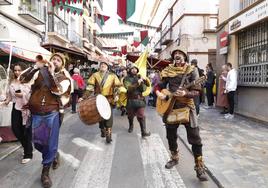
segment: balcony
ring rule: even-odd
[[[36,25],[43,25],[45,23],[44,18],[44,7],[40,5],[42,4],[39,2],[38,4],[38,2],[35,4],[29,4],[31,3],[26,4],[26,3],[19,6],[19,11],[18,15],[22,17],[32,23]]]
[[[157,53],[161,52],[162,49],[160,45],[161,41],[160,39],[154,47],[154,52]]]
[[[69,35],[68,38],[72,45],[76,45],[74,46],[81,48],[82,46],[82,38],[77,32],[73,30],[69,30],[68,35]]]
[[[172,34],[169,30],[169,27],[165,27],[165,28],[161,33],[162,38],[161,39],[161,45],[166,45],[170,44],[173,40],[172,38]]]
[[[13,0],[0,0],[0,5],[12,5],[13,4]]]
[[[64,42],[68,42],[68,24],[55,14],[48,14],[48,35],[53,36],[58,39]]]

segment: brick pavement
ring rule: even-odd
[[[231,120],[225,120],[223,115],[221,115],[217,109],[206,109],[202,107],[199,119],[202,140],[204,145],[203,150],[206,165],[210,171],[219,181],[225,188],[267,188],[268,182],[268,167],[267,163],[268,157],[268,127],[262,124],[254,122],[246,118],[238,116]],[[180,138],[190,147],[187,141],[186,134],[184,127],[180,125]]]

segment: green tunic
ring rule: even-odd
[[[142,94],[146,89],[149,84],[147,81],[145,81],[139,85],[138,82],[139,78],[136,74],[135,76],[129,75],[124,80],[124,85],[127,90],[127,108],[142,108],[146,106],[145,98],[142,95]]]

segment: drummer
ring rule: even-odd
[[[80,101],[89,97],[91,95],[92,91],[95,95],[100,94],[104,95],[107,99],[112,107],[113,107],[117,98],[118,98],[117,93],[117,88],[121,86],[121,82],[119,80],[117,76],[109,71],[109,64],[106,62],[101,62],[100,64],[99,71],[95,73],[90,77],[88,81],[88,85],[82,99],[78,100]],[[113,113],[110,118],[111,119],[105,120],[103,120],[99,122],[99,127],[101,130],[101,137],[106,137],[106,142],[109,143],[112,141],[112,133],[113,117]]]

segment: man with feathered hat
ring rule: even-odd
[[[186,129],[188,142],[192,145],[192,151],[194,156],[195,162],[195,170],[198,177],[200,181],[208,181],[206,174],[202,157],[202,144],[199,132],[199,128],[197,123],[197,119],[195,107],[193,99],[194,96],[198,96],[201,88],[200,85],[195,85],[187,89],[182,89],[185,85],[197,80],[199,76],[197,71],[193,67],[187,63],[188,59],[187,54],[178,48],[171,53],[172,63],[161,72],[161,76],[162,80],[155,88],[156,95],[163,100],[168,100],[173,96],[168,96],[161,92],[161,89],[168,88],[169,91],[175,95],[175,99],[173,103],[171,103],[170,110],[163,115],[163,122],[165,123],[166,131],[169,147],[171,154],[171,159],[166,163],[165,167],[169,169],[178,164],[179,156],[177,140],[177,130],[180,124],[184,124]],[[183,116],[188,116],[183,119],[181,117]]]
[[[41,67],[35,66],[26,70],[20,77],[21,83],[33,82],[31,96],[29,102],[29,106],[32,116],[32,126],[33,138],[32,140],[36,149],[42,153],[42,160],[43,168],[41,176],[41,180],[43,187],[48,188],[52,186],[52,182],[49,175],[49,172],[51,165],[53,169],[57,169],[59,165],[59,155],[58,151],[59,131],[62,121],[64,106],[69,102],[70,94],[72,90],[71,78],[69,74],[64,68],[66,60],[64,54],[60,53],[56,53],[51,56],[50,60],[47,64],[47,66]]]

